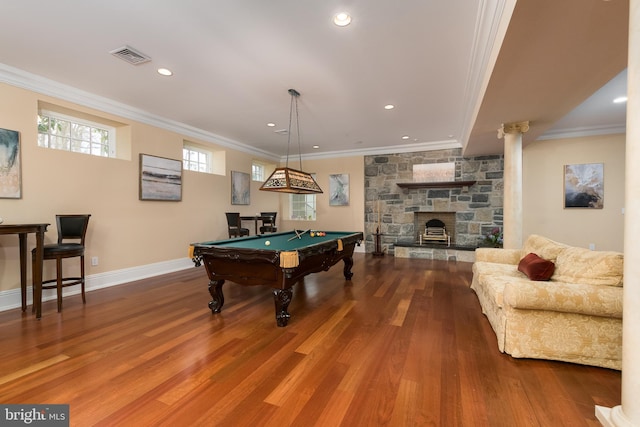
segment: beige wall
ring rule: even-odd
[[[45,238],[46,244],[56,240],[55,213],[92,213],[87,238],[87,275],[109,272],[187,257],[188,245],[193,242],[228,238],[224,211],[236,211],[248,215],[263,211],[279,211],[279,229],[308,228],[339,230],[363,230],[363,158],[320,160],[304,162],[305,168],[318,173],[318,181],[326,193],[318,197],[318,220],[312,224],[284,221],[288,211],[288,196],[259,191],[260,182],[251,182],[251,205],[230,205],[230,170],[250,173],[252,160],[259,160],[271,165],[273,161],[215,145],[151,126],[79,106],[4,84],[0,84],[0,127],[19,131],[21,139],[22,199],[0,199],[0,215],[6,223],[47,222],[51,224]],[[130,152],[117,159],[109,159],[37,147],[37,120],[38,102],[42,101],[128,125],[125,146]],[[181,160],[184,139],[226,151],[226,176],[184,171],[182,202],[142,201],[138,200],[139,152]],[[0,236],[0,291],[19,288],[18,236]],[[349,173],[351,178],[351,205],[347,207],[328,207],[328,177],[329,173]],[[52,263],[46,263],[45,277],[53,277]],[[99,256],[99,266],[90,266],[89,258]],[[29,235],[29,249],[34,245],[34,237]],[[244,223],[245,227],[253,228],[253,223]],[[77,263],[69,264],[73,271]]]
[[[524,198],[523,237],[532,234],[540,234],[564,243],[587,248],[593,243],[596,250],[612,250],[622,252],[624,234],[622,210],[624,206],[625,146],[625,135],[596,136],[533,142],[523,150],[523,190]],[[580,208],[564,209],[564,185],[563,180],[564,164],[604,163],[604,209],[587,209]]]
[[[316,221],[300,221],[286,220],[282,221],[282,225],[285,230],[296,229],[312,229],[328,231],[359,231],[364,232],[364,156],[358,156],[340,158],[304,160],[302,166],[305,171],[316,174],[316,180],[324,193],[316,196]],[[349,174],[349,196],[350,200],[348,206],[329,206],[329,174],[344,174]],[[289,196],[282,196],[282,211],[288,218],[289,208]],[[294,161],[293,168],[299,168],[298,164]]]

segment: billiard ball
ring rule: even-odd
[[[266,240],[264,244],[267,246],[271,245],[270,244],[270,241],[267,240],[267,242]]]
[[[314,232],[310,232],[310,237],[315,237],[315,233]]]

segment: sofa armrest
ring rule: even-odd
[[[567,283],[550,281],[549,282],[531,281],[522,279],[506,284],[503,293],[503,305],[517,309],[544,310],[616,318],[622,318],[623,287]]]
[[[489,248],[477,248],[475,251],[475,260],[478,261],[517,265],[521,258],[521,250],[517,249]]]

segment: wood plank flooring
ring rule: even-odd
[[[263,287],[244,287],[231,283],[224,284],[225,302],[222,313],[214,316],[208,308],[207,274],[202,267],[88,293],[85,307],[79,295],[64,298],[62,314],[56,312],[55,301],[45,302],[41,321],[16,309],[0,313],[0,403],[68,403],[72,426],[552,426],[599,426],[594,414],[594,405],[613,406],[620,404],[621,375],[619,371],[550,361],[515,359],[498,352],[495,336],[471,289],[471,264],[355,254],[353,281],[344,281],[341,263],[327,272],[310,275],[294,288],[289,326],[277,328],[271,291]]]

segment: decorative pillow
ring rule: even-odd
[[[524,273],[530,280],[539,281],[549,281],[555,270],[555,264],[552,262],[544,259],[533,253],[529,253],[518,263],[518,270]]]

